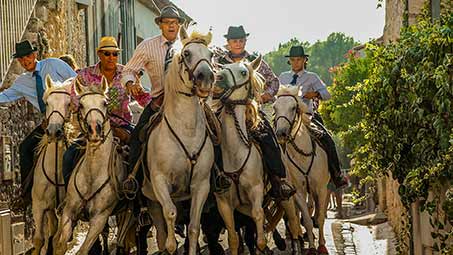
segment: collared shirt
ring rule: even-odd
[[[122,74],[124,69],[123,65],[117,63],[117,69],[109,88],[107,94],[109,98],[108,109],[111,114],[110,119],[111,121],[120,126],[124,126],[129,125],[132,119],[132,115],[129,108],[129,104],[131,100],[131,96],[127,92],[124,86],[121,85]],[[82,85],[89,86],[93,85],[97,86],[101,86],[102,80],[102,74],[100,70],[100,61],[97,64],[92,66],[81,69],[78,72],[77,80],[79,80]],[[146,91],[133,98],[142,106],[146,106],[152,98],[150,96]],[[78,105],[78,99],[75,93],[75,88],[73,85],[71,93],[73,101],[77,107]],[[121,118],[115,117],[115,115],[120,117]]]
[[[34,106],[38,110],[40,109],[38,102],[36,84],[36,78],[33,74],[33,72],[29,72],[27,71],[20,75],[9,88],[1,92],[0,93],[0,103],[6,103],[15,101],[19,99],[24,98]],[[35,70],[39,72],[39,73],[44,83],[45,81],[46,75],[50,75],[52,80],[62,82],[72,77],[76,77],[76,74],[68,64],[63,61],[59,59],[53,58],[48,58],[37,62]],[[43,84],[44,89],[46,89],[45,83]]]
[[[262,60],[261,64],[257,71],[259,73],[264,77],[265,81],[265,92],[266,92],[273,96],[277,94],[280,84],[278,79],[268,64],[263,60]],[[218,48],[214,50],[215,56],[214,56],[216,63],[223,64],[227,64],[234,63],[234,60],[229,56],[229,52]],[[245,53],[244,58],[250,62],[254,60],[257,56],[249,54],[246,50]]]
[[[307,92],[318,92],[322,100],[327,100],[331,98],[331,96],[327,89],[326,85],[324,83],[316,73],[311,72],[304,70],[297,72],[298,77],[295,86],[301,85],[301,96],[304,102],[309,108],[311,114],[318,107],[314,107],[312,99],[303,98]],[[286,84],[284,85],[290,84],[293,79],[293,75],[296,74],[294,71],[288,71],[280,74],[279,79],[281,84]]]
[[[123,73],[123,77],[121,81],[124,86],[129,81],[136,82],[137,75],[143,67],[148,75],[151,82],[151,96],[154,98],[161,95],[164,89],[163,82],[164,84],[164,69],[166,52],[169,46],[165,43],[168,41],[162,34],[154,37],[146,39],[138,45],[132,57],[125,66]],[[171,47],[177,47],[175,44]]]

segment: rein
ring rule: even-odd
[[[297,108],[296,113],[293,120],[291,121],[284,115],[277,117],[274,122],[274,128],[276,128],[277,123],[280,118],[286,121],[290,124],[290,133],[288,141],[289,143],[294,149],[297,153],[305,157],[311,157],[309,166],[306,172],[298,165],[296,163],[291,157],[288,152],[288,150],[285,150],[285,154],[286,154],[289,160],[296,168],[299,172],[303,174],[306,180],[307,186],[307,192],[310,193],[309,183],[308,176],[311,171],[314,161],[316,154],[316,143],[311,135],[310,136],[312,147],[312,151],[308,153],[299,147],[297,145],[295,142],[296,136],[301,127],[302,123],[301,112],[298,106]],[[282,95],[278,97],[283,97],[285,96],[293,98],[296,102],[296,105],[298,105],[298,101],[296,97],[292,95]],[[294,129],[296,118],[298,123],[296,129]],[[290,135],[294,132],[294,135]]]
[[[103,119],[102,123],[102,127],[103,126],[109,121],[108,114],[104,114],[100,109],[96,108],[91,108],[86,114],[83,118],[83,122],[81,122],[81,117],[82,117],[80,109],[77,112],[77,120],[83,134],[86,135],[88,134],[88,126],[87,121],[88,115],[92,112],[96,112],[100,113]],[[106,138],[112,130],[111,127],[105,135],[104,130],[105,129],[101,130],[101,135],[102,139],[101,143],[105,143]],[[79,100],[88,95],[99,95],[104,96],[103,94],[95,92],[89,92],[80,96]]]
[[[235,111],[234,110],[235,106],[240,105],[248,105],[251,103],[250,98],[250,88],[248,91],[248,95],[245,99],[233,100],[229,99],[233,92],[241,88],[250,83],[250,75],[244,83],[238,84],[232,71],[230,68],[222,68],[228,71],[231,75],[233,79],[234,85],[221,96],[220,100],[225,107],[225,113],[232,116],[235,124],[235,128],[243,144],[248,148],[248,152],[246,157],[241,166],[236,170],[231,172],[227,172],[223,169],[223,173],[231,179],[235,184],[236,190],[240,204],[243,204],[240,194],[239,187],[239,180],[240,176],[244,170],[244,168],[248,161],[251,153],[252,147],[252,143],[250,142],[250,138],[249,133],[245,134],[241,128]]]
[[[41,168],[44,175],[49,182],[55,187],[56,195],[56,203],[55,205],[57,208],[60,202],[59,188],[65,186],[65,184],[59,184],[58,181],[58,149],[59,151],[58,142],[60,141],[56,141],[55,144],[56,148],[55,149],[55,171],[54,175],[55,181],[52,180],[48,175],[45,166],[45,161],[47,148],[42,150],[43,155]],[[65,117],[60,111],[54,110],[53,110],[46,119],[46,122],[49,123],[49,121],[52,115],[56,113],[57,114],[63,119],[63,123],[67,122],[69,120],[69,116]],[[69,92],[65,91],[53,91],[48,94],[48,96],[49,96],[53,94],[64,94],[70,97],[71,96]],[[65,145],[66,149],[68,147],[67,144],[67,138],[63,131],[63,141]],[[50,142],[47,143],[50,144]]]

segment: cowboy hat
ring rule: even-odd
[[[26,40],[15,44],[15,48],[16,52],[13,54],[13,58],[18,58],[26,56],[38,50],[37,49],[37,48],[32,45],[30,41]]]
[[[227,40],[234,39],[238,39],[245,38],[249,36],[249,33],[246,33],[242,25],[236,27],[234,26],[229,26],[228,28],[228,32],[224,36]]]

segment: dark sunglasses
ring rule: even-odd
[[[116,56],[114,57],[118,56],[119,53],[117,52],[109,52],[105,51],[103,52],[104,56],[108,56],[107,57],[111,55]]]

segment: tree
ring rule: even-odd
[[[290,69],[288,63],[288,59],[283,56],[288,55],[291,46],[300,45],[304,47],[306,54],[310,54],[309,62],[307,70],[316,72],[327,85],[330,85],[332,81],[331,75],[329,71],[330,68],[342,63],[346,62],[345,54],[358,43],[354,41],[352,37],[348,37],[343,33],[331,33],[325,41],[318,41],[312,45],[309,43],[300,41],[296,38],[293,38],[289,41],[285,43],[281,43],[278,47],[278,49],[270,52],[263,57],[277,75]]]

